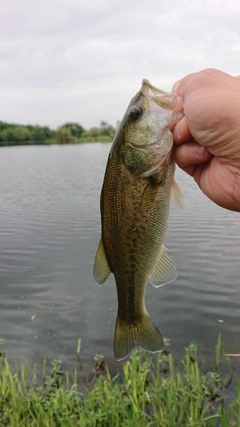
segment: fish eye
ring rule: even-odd
[[[130,116],[133,121],[137,121],[142,115],[143,114],[143,110],[142,108],[138,106],[134,106],[131,111],[130,114]]]

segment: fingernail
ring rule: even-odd
[[[196,153],[201,157],[202,157],[205,151],[205,148],[204,147],[199,145],[196,150]]]
[[[180,126],[179,123],[177,123],[174,129],[174,136],[175,140],[181,140]]]
[[[172,88],[173,93],[174,92],[177,92],[177,89],[180,82],[180,80],[179,80],[176,82],[175,83]]]

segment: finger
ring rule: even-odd
[[[194,142],[189,142],[181,145],[175,148],[174,155],[174,159],[180,168],[182,169],[190,175],[193,176],[197,165],[207,162],[212,156],[208,150],[198,144],[197,142],[193,141]]]
[[[178,87],[181,80],[180,78],[179,80],[175,82],[172,88],[172,92],[177,93],[178,93]]]
[[[173,85],[173,91],[185,101],[189,94],[204,87],[212,87],[213,83],[218,84],[220,79],[221,81],[223,77],[226,78],[226,76],[231,77],[231,76],[219,70],[211,68],[209,68],[193,73],[189,74],[178,81]]]
[[[196,73],[192,73],[187,75],[181,79],[176,82],[175,83],[172,88],[172,91],[182,98],[183,99],[185,99],[186,94],[187,96],[188,88],[195,79],[196,81],[196,77],[201,73],[198,72]]]
[[[186,142],[192,139],[192,136],[189,129],[187,122],[186,117],[184,117],[179,121],[178,121],[174,129],[173,128],[173,133],[174,141],[176,145],[183,143],[181,142]]]

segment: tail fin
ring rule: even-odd
[[[160,332],[151,320],[147,313],[142,320],[138,323],[134,324],[129,324],[123,323],[117,316],[116,322],[114,342],[114,353],[117,360],[121,360],[127,357],[135,347],[139,346],[146,350],[150,352],[158,352],[163,351],[164,346],[163,343],[163,339]]]

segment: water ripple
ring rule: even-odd
[[[0,276],[1,290],[0,313],[0,337],[4,337],[8,351],[16,350],[20,356],[30,358],[39,353],[51,357],[72,359],[75,352],[78,338],[82,338],[82,352],[89,356],[104,352],[106,356],[112,357],[112,343],[117,305],[115,284],[112,277],[100,288],[94,281],[92,275],[92,265],[100,234],[99,196],[110,144],[85,144],[57,147],[13,147],[1,149],[0,166]],[[222,333],[223,340],[230,352],[239,352],[240,332],[240,293],[239,274],[240,242],[239,235],[240,215],[220,208],[208,200],[200,191],[190,177],[177,170],[176,179],[184,195],[185,207],[183,211],[171,210],[168,230],[165,243],[177,267],[178,277],[174,283],[159,289],[147,286],[146,305],[154,320],[164,335],[170,338],[175,349],[188,345],[190,341],[198,340],[205,349],[215,344],[218,332]]]

